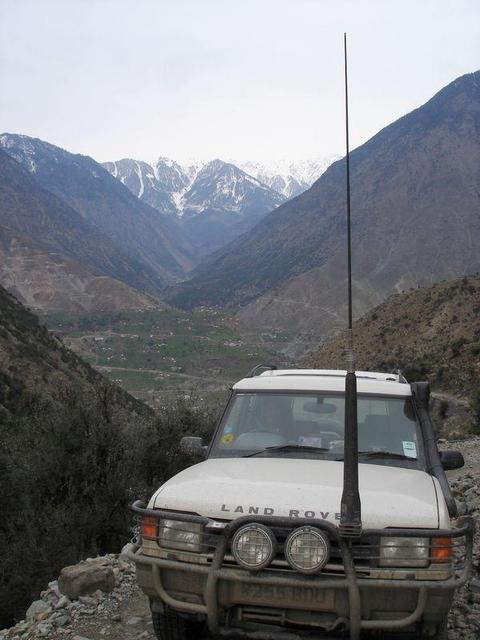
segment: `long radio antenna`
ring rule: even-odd
[[[355,373],[355,368],[353,346],[352,315],[352,271],[351,248],[351,216],[350,183],[349,139],[348,98],[347,49],[347,37],[345,32],[344,37],[345,90],[346,126],[346,177],[347,199],[347,231],[348,253],[348,339],[346,357],[347,372],[345,379],[345,408],[344,461],[344,479],[340,510],[341,514],[339,528],[340,537],[349,538],[355,538],[361,535],[362,528],[361,513],[361,503],[359,493],[358,466],[358,430],[357,407],[357,381]]]
[[[349,116],[348,93],[348,68],[347,45],[347,34],[344,32],[344,69],[345,91],[345,124],[346,146],[346,184],[347,206],[347,227],[348,267],[348,323],[347,346],[346,361],[347,359],[347,371],[354,371],[353,331],[353,313],[352,290],[352,263],[351,228],[351,206],[350,183],[350,162],[349,139]]]

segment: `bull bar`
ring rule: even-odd
[[[211,565],[192,563],[146,555],[141,552],[141,540],[129,543],[122,552],[136,564],[150,565],[156,593],[166,605],[180,612],[206,616],[209,632],[217,636],[222,634],[219,620],[218,585],[219,581],[289,587],[347,590],[349,616],[341,621],[350,631],[350,640],[359,640],[361,630],[393,631],[407,627],[419,621],[425,611],[429,588],[438,591],[452,591],[467,582],[472,572],[472,560],[474,521],[467,515],[458,519],[454,529],[412,529],[408,528],[370,529],[363,531],[360,540],[391,537],[414,538],[449,538],[458,555],[457,562],[448,563],[450,577],[443,579],[425,579],[393,578],[383,579],[358,577],[355,565],[353,541],[341,537],[337,528],[333,523],[319,519],[256,515],[240,517],[225,524],[221,532],[215,534],[216,541]],[[327,533],[330,539],[338,545],[344,572],[342,577],[319,575],[311,576],[296,574],[286,577],[257,572],[241,571],[223,566],[231,538],[240,527],[255,522],[269,527],[290,529],[307,525],[317,527]],[[412,589],[418,591],[416,607],[409,615],[398,619],[362,619],[361,594],[359,590],[363,587],[378,589]],[[206,586],[203,596],[203,604],[178,599],[169,594],[163,586],[161,569],[206,575]],[[203,525],[214,529],[216,520],[207,517],[158,509],[147,509],[141,501],[136,501],[130,507],[137,515]],[[331,630],[339,626],[337,621]],[[273,637],[270,630],[267,637]]]

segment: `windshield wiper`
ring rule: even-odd
[[[417,460],[417,458],[404,455],[396,452],[386,451],[358,451],[359,458],[361,456],[365,458],[384,458],[404,460]]]
[[[241,456],[245,458],[252,457],[265,453],[280,451],[287,451],[291,450],[296,451],[304,451],[323,452],[327,452],[331,451],[327,448],[310,446],[302,445],[288,444],[286,445],[274,446],[266,447],[265,449]]]

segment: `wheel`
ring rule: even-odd
[[[446,616],[443,621],[433,628],[434,627],[429,626],[428,629],[423,629],[419,632],[417,637],[423,640],[427,638],[434,640],[448,640],[448,620]]]
[[[165,612],[161,613],[152,611],[152,621],[155,634],[158,640],[197,640],[202,637],[203,624],[196,621],[189,620],[180,616],[178,613],[171,609],[165,608]]]
[[[436,634],[435,636],[436,640],[448,640],[448,635],[447,618],[445,618],[441,624],[437,627]]]

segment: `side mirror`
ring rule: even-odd
[[[444,451],[440,451],[440,459],[442,466],[444,470],[452,470],[462,468],[464,465],[464,459],[462,453],[458,451],[454,450],[448,450]]]
[[[182,437],[180,444],[180,449],[181,453],[191,456],[205,457],[207,448],[203,443],[203,439],[200,437],[188,437]]]

